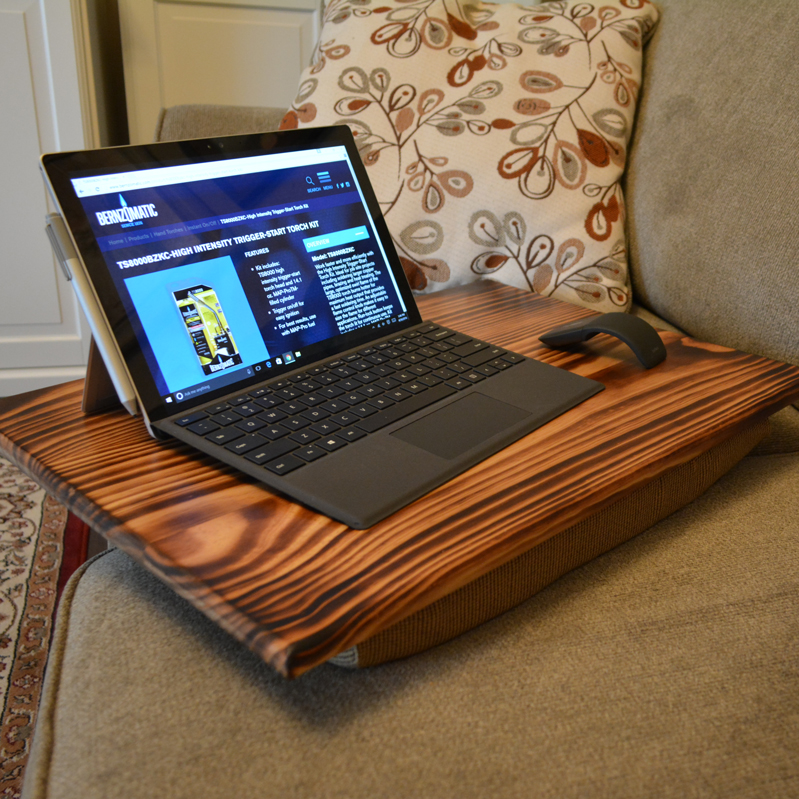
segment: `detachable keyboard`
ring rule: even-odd
[[[285,475],[355,442],[388,425],[497,374],[524,360],[524,356],[429,322],[412,330],[284,378],[268,381],[243,395],[211,404],[174,420],[179,426],[275,474]]]

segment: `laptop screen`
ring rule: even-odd
[[[92,247],[78,245],[91,275],[104,268],[106,280],[94,280],[95,287],[111,284],[165,413],[178,413],[200,401],[302,366],[418,320],[414,305],[394,252],[387,252],[379,209],[365,195],[361,165],[343,143],[314,141],[318,145],[249,154],[248,147],[235,147],[231,157],[175,163],[154,163],[112,172],[105,166],[89,174],[69,173],[67,181],[83,213]]]

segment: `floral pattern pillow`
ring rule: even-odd
[[[352,129],[411,286],[419,293],[486,277],[601,311],[628,310],[631,300],[624,229],[625,211],[621,182],[641,77],[643,47],[659,16],[650,0],[605,0],[600,4],[563,0],[530,7],[449,0],[329,0],[324,10],[324,26],[310,66],[302,75],[298,94],[280,127],[347,123]]]

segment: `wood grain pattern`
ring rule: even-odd
[[[603,335],[571,352],[548,350],[536,336],[556,325],[588,315],[592,312],[486,281],[419,299],[424,316],[601,381],[608,389],[368,530],[354,530],[289,501],[180,444],[152,441],[141,422],[118,410],[91,416],[81,414],[82,380],[0,401],[0,449],[94,528],[165,581],[287,677],[296,676],[525,551],[625,495],[670,468],[687,461],[799,397],[799,368],[663,332],[669,358],[654,370],[643,370],[626,347]]]

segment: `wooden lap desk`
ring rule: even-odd
[[[549,350],[537,336],[557,325],[591,315],[590,311],[486,281],[418,298],[424,317],[603,382],[607,389],[368,530],[354,530],[300,506],[177,443],[159,443],[148,436],[142,422],[119,409],[89,416],[81,412],[83,380],[0,400],[0,450],[97,531],[152,572],[286,676],[293,677],[351,647],[537,545],[799,398],[799,368],[663,332],[669,357],[653,370],[643,370],[627,347],[604,335],[570,352]]]

